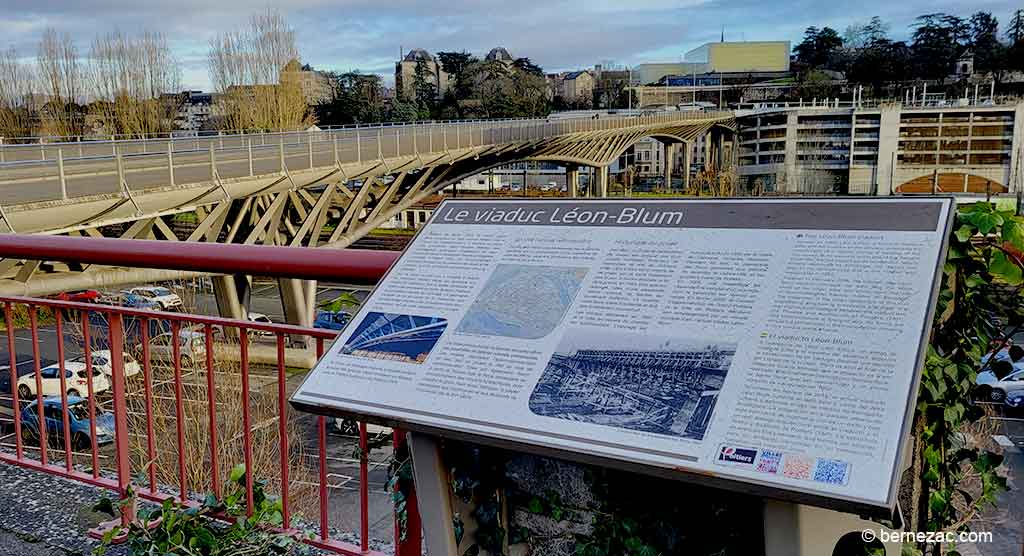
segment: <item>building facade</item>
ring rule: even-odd
[[[705,44],[686,53],[684,60],[691,64],[703,64],[707,73],[755,73],[788,72],[790,68],[790,45],[789,41],[729,42],[724,41]]]
[[[571,102],[592,101],[595,82],[593,75],[588,71],[584,70],[565,73],[560,75],[558,81],[558,87],[555,94],[562,97],[567,102]]]
[[[753,112],[738,117],[739,130],[738,172],[747,185],[759,185],[769,190],[796,193],[819,193],[834,192],[871,195],[910,193],[973,193],[977,194],[1014,192],[1021,189],[1024,136],[1024,104],[990,106],[910,107],[895,103],[872,109],[836,108],[784,108]]]
[[[395,67],[395,87],[396,97],[405,100],[411,100],[415,98],[415,89],[416,69],[421,61],[426,69],[425,79],[435,87],[439,99],[449,88],[449,76],[442,68],[440,63],[430,53],[422,49],[413,49],[398,62]]]

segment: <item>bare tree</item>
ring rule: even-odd
[[[235,31],[225,33],[210,41],[209,68],[211,80],[221,97],[225,126],[240,129],[281,130],[298,129],[311,125],[314,121],[303,91],[304,72],[298,62],[299,56],[295,41],[295,33],[278,10],[270,10],[252,17],[247,26]]]
[[[47,98],[40,110],[41,126],[41,133],[50,135],[69,136],[82,133],[83,123],[81,105],[83,89],[83,78],[78,51],[69,34],[59,34],[51,28],[45,31],[39,46],[38,57],[39,82],[41,91]]]
[[[172,111],[177,106],[162,95],[177,91],[180,79],[178,64],[162,34],[147,32],[133,38],[118,31],[94,39],[91,52],[91,84],[95,99],[92,109],[107,133],[138,135],[169,130],[173,122]]]
[[[33,104],[33,74],[30,66],[19,59],[17,51],[13,47],[5,51],[0,51],[0,137],[14,137],[31,135],[33,131],[32,125],[34,108]]]

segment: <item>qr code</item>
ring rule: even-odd
[[[849,463],[840,460],[824,459],[818,459],[814,474],[813,481],[836,485],[842,485],[847,483],[849,471]]]
[[[780,452],[768,450],[762,450],[756,468],[757,472],[770,473],[777,473],[782,457],[782,453]]]
[[[811,474],[811,469],[814,462],[813,458],[807,456],[795,455],[786,455],[783,464],[783,476],[798,479],[809,479]]]

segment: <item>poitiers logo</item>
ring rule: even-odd
[[[721,446],[718,458],[719,462],[752,465],[757,457],[757,450],[753,449],[738,448],[730,446]]]

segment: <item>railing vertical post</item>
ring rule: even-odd
[[[212,141],[209,148],[210,164],[210,175],[211,181],[216,181],[217,177],[217,173],[215,151]]]
[[[219,148],[223,150],[223,133],[222,131],[218,131],[219,144]],[[211,144],[212,146],[212,141]]]
[[[247,137],[247,145],[248,167],[249,175],[250,177],[254,176],[254,165],[253,158],[252,141],[251,137]]]
[[[218,425],[216,409],[216,390],[214,374],[214,353],[213,332],[211,324],[205,324],[204,329],[205,338],[208,411],[210,434],[210,458],[212,485],[213,493],[218,500],[221,496],[221,481],[219,461],[218,436],[217,429]],[[251,431],[246,431],[247,435]]]
[[[456,133],[456,145],[456,149],[462,148],[461,147],[460,126],[457,124],[455,125]]]
[[[173,187],[175,184],[174,170],[173,155],[173,141],[168,141],[167,159],[168,163],[168,170],[169,184]]]
[[[6,148],[4,145],[4,137],[0,135],[0,163],[4,163],[5,161],[5,152]]]
[[[357,160],[357,164],[361,164],[361,142],[360,131],[357,125],[356,130],[356,142]]]
[[[395,528],[395,536],[396,556],[420,556],[422,552],[422,526],[414,485],[405,501],[405,505],[407,519],[406,524],[406,538],[402,539],[399,530],[399,526],[396,519]],[[406,432],[400,429],[393,429],[393,453],[398,454],[406,451],[407,438]],[[409,457],[407,452],[406,457]]]
[[[14,420],[15,448],[16,458],[20,460],[23,456],[23,448],[21,430],[19,391],[16,385],[18,380],[16,355],[15,348],[15,330],[12,315],[12,302],[6,302],[4,306],[4,316],[8,342],[7,343],[10,375],[13,419]]]
[[[284,173],[286,169],[285,157],[284,146],[284,139],[281,135],[279,145],[279,154],[280,172]]]
[[[360,539],[361,549],[364,553],[368,551],[369,547],[368,491],[368,440],[367,427],[365,422],[359,422],[358,426],[359,430],[359,444],[360,450],[359,467],[360,481],[359,485],[360,505]]]
[[[290,452],[288,438],[288,427],[287,402],[284,335],[278,332],[276,336],[277,344],[278,418],[279,434],[279,447],[281,482],[280,489],[282,505],[282,527],[287,530],[291,527],[289,491],[289,470]]]
[[[119,496],[122,501],[126,500],[129,494],[128,489],[131,475],[129,446],[130,440],[127,419],[127,409],[125,391],[124,360],[124,335],[122,315],[116,312],[110,312],[108,316],[109,346],[111,357],[110,361],[112,378],[114,413],[117,478]],[[121,504],[121,513],[122,525],[127,526],[135,519],[135,503]]]
[[[314,166],[313,151],[312,132],[308,132],[307,135],[308,159],[309,163],[309,167],[311,170]]]
[[[46,161],[44,140],[41,136],[39,140],[40,152],[41,157],[40,160],[42,161]]]
[[[39,344],[37,309],[35,305],[28,305],[33,356],[37,411],[37,423],[36,434],[39,441],[41,464],[45,466],[48,462],[48,436],[44,412],[44,398],[41,371],[41,358]],[[14,383],[10,387],[15,388]]]
[[[378,159],[383,159],[382,146],[382,128],[378,128],[377,138],[378,154]]]
[[[73,448],[71,442],[71,437],[69,409],[66,378],[65,351],[63,333],[63,310],[58,309],[53,311],[55,322],[55,327],[57,346],[58,371],[60,378],[60,383],[62,412],[63,444],[65,455],[65,468],[68,472],[73,470]]]
[[[332,146],[334,159],[334,163],[335,167],[340,166],[340,161],[338,149],[337,138],[337,134],[332,134]]]
[[[63,149],[58,147],[57,156],[57,163],[60,183],[61,195],[61,200],[67,200],[67,188],[63,154]]]
[[[396,151],[395,156],[397,157],[401,156],[400,137],[400,129],[396,126],[395,133],[396,147]]]
[[[317,416],[317,426],[319,450],[318,449],[319,461],[319,492],[320,514],[320,537],[322,541],[327,541],[329,537],[328,516],[329,504],[327,482],[327,444],[326,419],[323,415]],[[324,338],[316,338],[316,355],[318,360],[323,356],[324,350]]]
[[[240,354],[242,410],[243,431],[247,431],[251,431],[250,400],[249,383],[248,329],[239,328]],[[251,517],[254,511],[253,476],[253,464],[252,437],[251,432],[246,432],[243,436],[243,455],[246,472],[245,476],[246,498],[246,515]]]
[[[123,160],[120,152],[115,143],[115,162],[117,170],[118,178],[118,187],[120,191],[121,189],[123,195],[126,185],[125,172],[123,164]]]
[[[142,367],[144,386],[144,398],[146,417],[146,443],[148,459],[151,463],[147,468],[149,487],[151,492],[156,492],[156,457],[153,427],[154,427],[152,396],[152,370],[150,357],[149,334],[149,320],[144,318],[140,320],[141,326]]]

